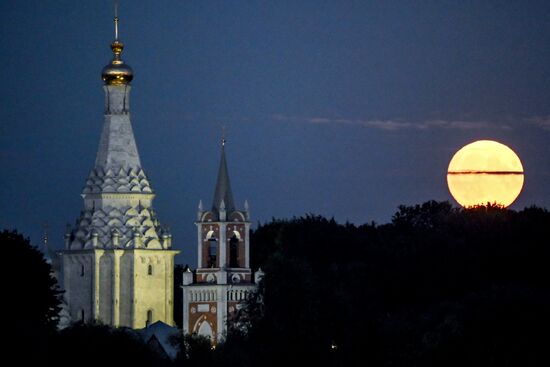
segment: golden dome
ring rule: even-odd
[[[106,85],[123,85],[128,84],[132,81],[133,77],[133,71],[130,66],[126,64],[121,60],[120,56],[124,47],[123,43],[117,39],[110,45],[114,55],[113,60],[107,65],[103,68],[102,73],[102,78]]]

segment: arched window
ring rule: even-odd
[[[147,313],[146,326],[147,328],[150,324],[151,325],[153,318],[153,310],[148,310]]]
[[[85,272],[84,265],[81,265],[80,274],[81,277],[85,276],[84,275],[84,270]]]
[[[230,240],[229,250],[230,256],[229,266],[232,268],[236,268],[239,267],[239,259],[238,254],[239,240],[236,235],[233,235]]]
[[[212,328],[206,319],[200,324],[200,326],[198,329],[198,334],[206,337],[210,339],[213,339],[213,332]]]
[[[153,275],[153,267],[150,263],[148,266],[148,274],[149,276]]]
[[[81,321],[84,322],[85,320],[85,313],[83,309],[81,309],[81,316],[80,314],[81,318]]]
[[[210,267],[216,267],[217,265],[217,242],[215,238],[211,238],[209,239],[208,252],[208,262],[207,266]]]

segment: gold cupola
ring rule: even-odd
[[[115,15],[114,19],[115,27],[115,39],[111,45],[111,49],[113,53],[113,58],[111,62],[102,69],[102,79],[106,85],[125,85],[130,83],[133,78],[133,71],[131,67],[123,62],[120,56],[124,47],[123,43],[118,40],[118,21],[117,10],[115,6]]]

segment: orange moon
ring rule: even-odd
[[[455,153],[449,164],[447,176],[447,181],[450,192],[456,201],[464,207],[472,207],[478,205],[496,204],[508,207],[514,202],[521,192],[524,181],[524,173],[522,164],[516,153],[506,145],[491,140],[479,140],[465,146]]]

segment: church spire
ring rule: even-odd
[[[226,143],[225,134],[223,134],[221,142],[221,156],[220,163],[214,196],[213,207],[213,211],[219,215],[220,210],[222,207],[222,202],[226,212],[229,213],[235,210],[235,206],[232,193],[225,154],[225,145]]]
[[[131,124],[129,111],[131,87],[130,83],[133,78],[133,70],[121,60],[120,56],[124,45],[119,39],[119,32],[118,1],[115,1],[114,13],[114,24],[115,38],[111,46],[114,55],[112,61],[102,70],[102,78],[105,83],[104,87],[105,93],[105,120],[96,159],[95,168],[106,172],[110,169],[118,172],[121,169],[141,169],[141,164]],[[107,191],[113,189],[108,187]]]
[[[51,264],[52,260],[51,252],[48,243],[49,238],[48,236],[48,232],[49,226],[47,222],[46,221],[43,225],[42,247],[42,252],[44,255],[46,261]]]

